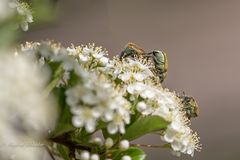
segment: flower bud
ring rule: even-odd
[[[121,160],[132,160],[130,156],[126,155],[122,157]]]
[[[90,160],[99,160],[99,155],[97,154],[92,154]]]
[[[80,156],[80,159],[83,160],[89,160],[90,156],[90,153],[87,151],[83,151]]]
[[[121,150],[125,150],[129,148],[129,141],[127,140],[123,140],[121,141],[119,146]]]
[[[111,138],[107,138],[105,142],[106,149],[107,148],[111,148],[113,145],[113,140]]]
[[[137,110],[140,112],[144,111],[147,107],[146,103],[142,102],[139,102],[137,105]]]

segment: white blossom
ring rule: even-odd
[[[114,143],[112,139],[113,138],[108,138],[105,140],[105,144],[106,148],[111,148],[112,147]]]
[[[121,142],[120,140],[119,147],[121,150],[125,150],[128,149],[130,145],[128,140],[122,140]]]
[[[156,86],[149,83],[136,82],[127,86],[127,92],[133,96],[138,97],[140,96],[143,100],[136,105],[137,109],[141,114],[145,115],[155,115],[159,116],[163,118],[170,123],[165,131],[163,136],[163,140],[171,144],[173,151],[181,153],[193,155],[194,154],[194,150],[199,148],[198,143],[199,142],[197,136],[193,134],[191,130],[187,124],[188,122],[182,111],[182,107],[179,98],[173,93],[166,89],[161,88],[161,86]]]
[[[90,153],[87,151],[82,151],[80,155],[80,159],[83,160],[89,160],[90,158]]]
[[[92,69],[100,67],[105,67],[108,63],[110,58],[106,57],[107,53],[107,51],[103,49],[101,48],[103,47],[96,47],[95,44],[90,44],[88,45],[80,46],[75,48],[76,50],[76,54],[74,55],[78,55],[78,58],[81,64],[85,67],[89,69]]]
[[[126,155],[125,155],[120,159],[123,160],[132,160],[132,158],[130,156]]]
[[[199,148],[198,144],[199,140],[196,134],[193,134],[191,129],[183,124],[173,121],[169,126],[167,129],[163,138],[166,142],[171,143],[171,148],[172,146],[173,151],[181,153],[188,154],[192,156],[194,155],[194,150]]]
[[[73,123],[75,127],[81,127],[85,126],[88,132],[93,132],[96,126],[96,122],[99,118],[105,122],[108,122],[108,129],[109,133],[114,134],[118,131],[121,133],[125,133],[125,124],[129,124],[130,118],[129,104],[124,98],[119,95],[114,91],[113,86],[109,83],[102,81],[102,83],[99,83],[99,80],[95,79],[96,75],[89,75],[86,81],[83,85],[76,85],[75,87],[71,88],[66,91],[67,102],[71,108],[71,112],[73,113]]]
[[[130,114],[128,109],[124,108],[118,108],[114,114],[113,112],[113,120],[108,124],[107,129],[110,134],[114,134],[118,132],[118,131],[123,134],[125,133],[125,124],[129,124],[130,122]]]
[[[40,159],[39,156],[43,153],[42,148],[34,146],[20,147],[22,145],[29,145],[44,138],[47,134],[54,126],[56,115],[54,104],[51,98],[47,98],[42,94],[45,87],[48,74],[40,68],[27,57],[21,55],[15,57],[11,55],[2,54],[0,57],[0,76],[1,74],[0,83],[0,146],[1,144],[0,157],[2,159],[7,159],[10,157],[15,157],[16,159],[23,160]],[[29,142],[29,144],[25,143]]]
[[[90,158],[90,160],[99,160],[100,159],[98,154],[92,154]]]
[[[141,81],[145,80],[145,79],[153,76],[153,74],[150,69],[149,69],[147,65],[145,65],[138,61],[130,60],[132,59],[127,59],[127,60],[124,64],[123,62],[122,68],[123,72],[119,73],[118,75],[118,78],[125,82],[132,81]]]
[[[114,134],[118,133],[125,134],[127,125],[131,122],[130,115],[136,112],[142,116],[159,116],[169,123],[166,130],[163,130],[161,137],[163,141],[169,143],[173,151],[178,155],[181,153],[193,155],[195,150],[199,150],[198,137],[189,127],[189,121],[186,117],[182,104],[176,93],[162,87],[158,79],[151,71],[151,66],[140,59],[125,59],[121,61],[117,57],[112,60],[106,57],[107,52],[100,47],[97,47],[93,44],[78,46],[72,46],[65,49],[56,44],[47,43],[50,50],[45,52],[41,53],[43,65],[46,60],[62,62],[64,67],[64,76],[58,81],[58,85],[64,85],[68,88],[65,93],[67,105],[69,106],[72,114],[72,125],[78,128],[84,128],[89,134],[96,130],[99,121],[105,123],[108,134]],[[69,88],[67,83],[70,77],[69,72],[73,70],[79,77],[80,81]],[[40,45],[30,45],[23,48],[24,52],[31,52]],[[107,139],[105,142],[105,148],[111,148],[113,144],[112,140]],[[119,144],[122,149],[130,147],[124,141]],[[126,156],[127,159],[132,157]]]
[[[13,9],[15,9],[19,17],[20,15],[21,19],[19,26],[20,25],[23,31],[27,31],[28,29],[28,23],[32,23],[33,22],[33,18],[32,13],[30,9],[30,7],[27,3],[18,1],[19,0],[11,0],[11,3],[10,1],[9,6]]]
[[[77,109],[74,110],[75,115],[72,118],[72,122],[75,127],[81,127],[85,126],[86,131],[90,133],[94,131],[96,126],[96,120],[99,116],[100,115],[96,112],[95,112],[89,108],[87,107],[83,107],[85,108],[80,109],[77,111],[76,111]]]
[[[140,112],[142,112],[146,110],[147,108],[147,106],[145,102],[139,102],[137,105],[137,110]]]

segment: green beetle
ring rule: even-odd
[[[144,50],[137,45],[133,43],[129,42],[126,46],[125,48],[121,53],[119,57],[121,59],[123,58],[130,57],[134,58],[134,56],[139,56],[144,54],[145,52]]]
[[[198,116],[199,114],[199,110],[198,105],[196,101],[193,97],[184,95],[178,97],[180,98],[183,105],[183,109],[186,113],[187,118],[190,119]]]
[[[168,61],[166,53],[158,50],[155,50],[147,54],[145,54],[145,57],[150,58],[152,58],[153,63],[155,67],[155,70],[154,71],[159,78],[160,78],[160,80],[161,84],[164,80],[167,74],[168,68]]]
[[[158,50],[155,50],[149,53],[147,53],[141,48],[135,44],[133,43],[128,43],[125,48],[121,53],[119,57],[122,61],[122,58],[130,57],[133,58],[137,58],[142,57],[147,59],[151,61],[153,61],[152,62],[154,66],[153,71],[159,78],[161,83],[163,82],[166,76],[168,69],[168,62],[166,53]]]

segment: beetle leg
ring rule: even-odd
[[[121,52],[119,57],[120,59],[121,61],[122,59],[125,55],[125,50]]]

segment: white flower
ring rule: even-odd
[[[0,59],[0,89],[0,143],[7,145],[2,147],[1,146],[0,155],[1,159],[8,159],[10,155],[14,156],[18,159],[22,160],[31,159],[41,159],[42,149],[39,147],[32,147],[28,146],[27,148],[16,147],[18,145],[29,142],[38,141],[43,139],[47,134],[48,130],[51,130],[54,126],[56,115],[55,106],[51,99],[52,98],[47,98],[42,94],[45,87],[48,74],[42,70],[33,62],[27,57],[21,55],[15,56],[1,54]],[[17,145],[12,147],[8,144]]]
[[[125,155],[120,159],[123,160],[132,160],[132,158],[130,156],[126,155]]]
[[[88,61],[89,59],[89,57],[85,55],[79,55],[79,58],[82,63],[83,61],[83,63]]]
[[[114,144],[112,138],[107,138],[105,142],[106,149],[107,148],[111,148],[113,145]]]
[[[125,150],[129,148],[129,141],[127,140],[124,140],[120,141],[119,147],[121,150]]]
[[[95,44],[88,44],[90,45],[80,46],[82,47],[77,47],[77,51],[79,60],[83,66],[85,68],[89,70],[100,67],[100,68],[103,67],[107,66],[109,62],[109,58],[106,57],[107,53],[107,51],[103,50],[102,47],[95,47]]]
[[[108,124],[107,129],[110,134],[114,134],[118,132],[118,131],[123,134],[125,133],[125,124],[129,124],[130,122],[130,114],[128,109],[122,108],[118,108],[118,110],[114,113],[113,114],[113,120]]]
[[[74,49],[74,46],[70,46],[72,47],[67,47],[66,51],[67,50],[68,51],[68,55],[72,56],[76,56],[77,55],[77,51],[75,47]]]
[[[98,52],[94,51],[93,53],[92,51],[92,56],[97,59],[99,59],[104,58],[102,57],[106,54],[103,52]]]
[[[80,159],[83,160],[89,160],[90,158],[90,153],[87,151],[82,151],[80,155]]]
[[[137,95],[138,95],[143,92],[146,88],[146,87],[143,83],[137,82],[138,83],[131,84],[127,86],[127,90],[130,94]]]
[[[83,108],[75,108],[75,111],[73,107],[71,111],[76,115],[73,115],[72,120],[73,125],[76,127],[81,127],[85,126],[86,131],[90,133],[94,131],[96,126],[96,121],[99,116],[99,114],[98,112],[91,109],[91,108],[85,107],[81,107]]]
[[[92,132],[95,130],[96,125],[96,121],[99,119],[103,120],[104,122],[108,122],[108,131],[114,134],[119,130],[123,134],[125,131],[125,125],[130,123],[130,109],[128,101],[121,96],[121,94],[116,92],[113,87],[111,83],[108,83],[97,79],[97,74],[90,74],[86,77],[86,81],[82,84],[77,85],[71,88],[66,91],[67,101],[68,105],[71,107],[71,111],[73,114],[73,123],[75,127],[85,127],[87,131]]]
[[[108,124],[107,129],[110,134],[114,134],[118,132],[118,131],[123,134],[125,133],[125,125],[121,116],[118,116],[114,118],[114,121]]]
[[[129,60],[122,65],[124,72],[119,74],[118,77],[120,79],[125,82],[130,81],[142,81],[149,77],[153,76],[153,74],[149,68],[145,65],[139,62],[140,61],[135,61],[130,59],[126,59]]]
[[[121,74],[117,77],[123,81],[127,81],[130,80],[130,79],[132,75],[130,72],[126,72]]]
[[[177,152],[180,152],[191,155],[192,156],[194,155],[194,151],[196,147],[196,142],[191,134],[185,134],[183,135],[177,139],[175,139],[171,145],[172,149]]]
[[[99,160],[100,159],[98,154],[92,154],[90,158],[90,160]]]
[[[100,61],[99,59],[101,66],[106,66],[108,64],[109,60],[107,57],[102,57],[101,59],[100,57]]]
[[[174,137],[179,135],[177,134],[183,134],[185,131],[185,127],[180,123],[174,121],[174,122],[171,123],[167,129],[164,136],[164,140],[167,142],[171,143],[175,140],[173,139],[177,137]]]
[[[40,70],[37,65],[28,58],[24,56],[20,56],[15,57],[11,56],[6,56],[2,55],[0,59],[0,76],[1,74],[0,83],[0,89],[1,87],[0,96],[0,106],[6,108],[1,108],[7,111],[15,110],[17,112],[13,112],[10,114],[16,114],[15,117],[22,114],[22,120],[21,125],[31,126],[30,128],[37,131],[45,128],[41,127],[47,127],[44,129],[49,130],[48,126],[53,123],[49,123],[53,117],[54,120],[55,114],[53,113],[49,114],[48,110],[55,107],[47,107],[53,102],[47,100],[42,94],[45,86],[48,79],[48,74],[47,70]],[[31,121],[28,120],[31,119]]]
[[[94,51],[92,47],[85,46],[82,51],[83,54],[88,55],[94,54]]]
[[[150,83],[135,82],[127,86],[127,92],[133,96],[137,97],[140,96],[143,100],[139,102],[136,107],[139,112],[143,115],[155,115],[159,116],[163,118],[170,123],[165,131],[163,136],[163,140],[171,144],[173,151],[181,153],[193,155],[195,150],[199,149],[198,142],[198,137],[193,135],[191,129],[187,126],[188,121],[186,120],[185,113],[181,112],[182,108],[180,101],[175,94],[171,92],[166,89],[164,89],[159,86],[155,86]]]
[[[172,146],[173,151],[191,155],[193,156],[194,154],[194,150],[196,150],[200,149],[200,146],[198,145],[199,139],[196,134],[193,134],[191,129],[182,122],[178,120],[175,120],[170,124],[164,134],[163,138],[166,142],[171,143],[171,148]]]
[[[139,102],[137,105],[137,110],[140,112],[142,112],[147,109],[147,106],[145,102]]]
[[[10,7],[16,10],[17,14],[21,17],[21,21],[19,25],[20,25],[23,31],[27,31],[28,29],[28,23],[32,23],[33,21],[32,13],[28,4],[24,2],[20,2],[17,0],[12,0],[11,4],[10,2]]]
[[[82,85],[77,85],[70,89],[66,91],[67,99],[67,103],[72,107],[76,107],[80,106],[78,104],[81,102],[86,105],[97,105],[102,99],[100,98],[103,98],[101,94],[101,88],[96,84],[92,81],[89,81]],[[95,94],[95,92],[97,92],[100,94]]]

